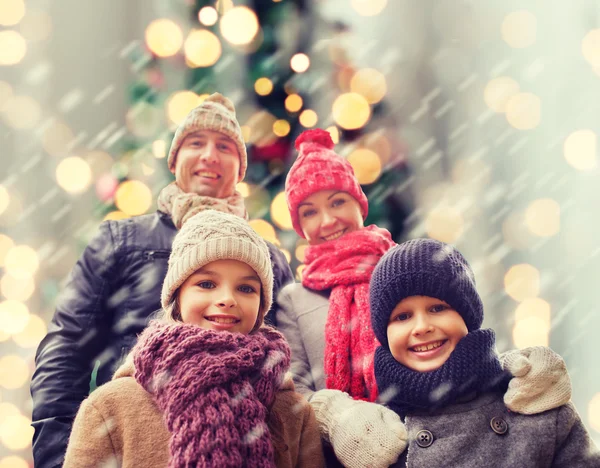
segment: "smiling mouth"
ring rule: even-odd
[[[207,171],[198,171],[194,173],[194,175],[211,179],[215,180],[219,178],[220,178],[219,174],[213,172]]]
[[[442,340],[424,345],[415,346],[408,349],[412,351],[418,353],[421,352],[425,352],[433,350],[438,348],[444,345],[448,340]]]
[[[235,324],[240,322],[241,320],[234,317],[209,316],[204,318],[207,320],[215,323],[222,324]]]
[[[340,237],[346,232],[347,228],[336,232],[328,236],[324,236],[323,239],[327,241],[335,240],[336,239]]]

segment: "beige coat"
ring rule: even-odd
[[[118,467],[126,468],[139,467],[166,467],[168,463],[170,434],[163,420],[163,416],[150,394],[133,379],[133,366],[129,360],[117,372],[112,381],[98,388],[82,404],[75,419],[67,450],[63,467],[67,468]],[[324,462],[319,431],[312,408],[301,395],[295,392],[291,378],[287,378],[277,396],[273,407],[283,423],[284,435],[288,450],[280,454],[280,467],[324,467]]]

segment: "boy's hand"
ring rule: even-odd
[[[549,348],[540,346],[505,352],[500,357],[503,369],[511,373],[513,377],[504,396],[504,401],[507,407],[512,411],[523,414],[536,414],[562,406],[570,400],[572,391],[570,378],[564,361],[561,357]]]
[[[385,407],[374,403],[353,400],[348,394],[337,390],[320,390],[312,395],[310,402],[314,410],[321,430],[322,436],[329,440],[338,459],[348,468],[386,468],[396,462],[401,453],[405,450],[407,443],[407,433],[406,428],[396,413]]]

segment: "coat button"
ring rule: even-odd
[[[434,439],[433,435],[430,431],[426,430],[420,430],[416,435],[416,441],[419,447],[426,448],[432,445]]]
[[[508,431],[508,426],[507,422],[503,419],[498,417],[493,417],[490,422],[490,425],[492,429],[496,434],[503,435]]]

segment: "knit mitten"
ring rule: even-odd
[[[318,421],[322,436],[330,442],[338,459],[348,468],[386,468],[396,462],[401,453],[405,450],[407,443],[407,433],[406,428],[396,413],[385,407],[374,403],[354,400],[346,393],[336,390],[325,389],[314,393],[310,400]]]
[[[504,353],[499,357],[503,368],[514,376],[510,381],[507,391],[504,396],[504,401],[507,407],[512,411],[523,414],[536,414],[559,407],[570,401],[572,391],[570,378],[563,358],[547,347],[536,346]]]

